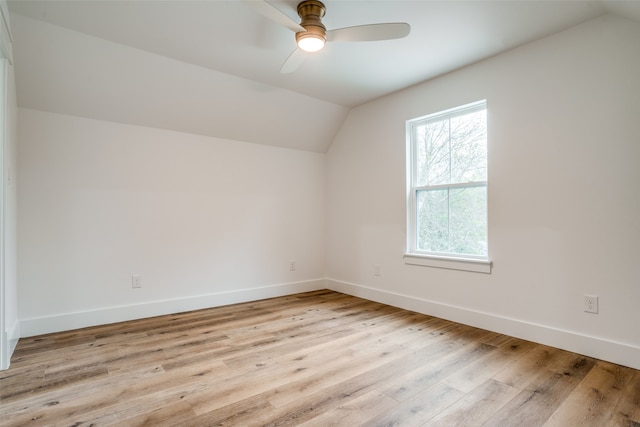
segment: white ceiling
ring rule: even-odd
[[[278,135],[276,143],[254,135],[243,135],[224,130],[191,128],[186,124],[165,127],[223,137],[324,152],[350,108],[565,29],[606,13],[612,13],[640,20],[640,1],[514,1],[344,0],[326,0],[327,13],[323,21],[328,29],[379,22],[407,22],[412,26],[411,34],[403,39],[378,42],[331,43],[319,54],[311,54],[294,74],[279,74],[279,68],[295,47],[294,33],[261,16],[241,0],[194,1],[186,0],[160,1],[56,1],[10,1],[8,6],[13,13],[189,64],[212,70],[219,81],[235,77],[261,89],[252,91],[261,97],[275,89],[286,90],[292,104],[282,108],[283,120],[295,109],[314,114],[319,123],[327,128],[322,141],[313,141],[310,146],[298,145],[293,135]],[[52,111],[51,102],[39,99],[33,88],[45,83],[28,79],[44,79],[48,77],[24,69],[28,60],[32,67],[52,65],[37,63],[35,58],[20,53],[19,49],[37,49],[39,44],[25,28],[24,20],[17,19],[23,28],[14,28],[19,105]],[[295,20],[297,0],[272,0],[272,4]],[[80,108],[89,117],[115,119],[94,112],[88,102]],[[253,100],[248,94],[243,103],[266,102],[277,111],[280,107],[271,99]],[[326,118],[319,117],[315,111],[318,106],[326,110]],[[228,102],[234,95],[222,94],[218,102]],[[78,113],[69,109],[61,108],[61,113]],[[54,88],[42,88],[39,92],[54,91]],[[145,125],[154,125],[153,120],[143,121]]]

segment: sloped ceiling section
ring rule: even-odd
[[[348,112],[348,108],[312,97],[151,53],[77,32],[19,15],[12,14],[12,22],[19,106],[38,110],[178,131],[241,141],[319,152],[325,152]]]

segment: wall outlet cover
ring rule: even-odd
[[[597,314],[598,312],[598,297],[593,295],[585,295],[584,298],[584,311],[588,313],[592,313]]]

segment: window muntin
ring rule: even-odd
[[[412,120],[407,122],[409,153],[408,164],[409,168],[408,217],[409,228],[408,253],[463,258],[488,259],[487,226],[487,135],[486,100],[457,108]]]

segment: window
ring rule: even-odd
[[[405,263],[487,272],[491,272],[488,259],[487,204],[487,124],[486,101],[482,101],[408,121],[407,126],[408,148],[407,152],[408,188],[408,252],[405,256]]]

